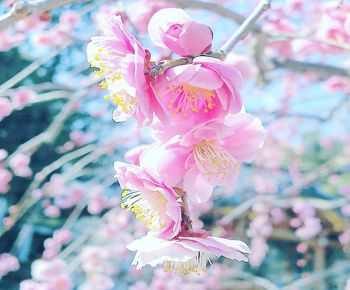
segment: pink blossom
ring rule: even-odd
[[[155,44],[161,47],[170,49],[173,52],[181,56],[187,56],[206,53],[210,51],[213,37],[213,34],[210,28],[206,25],[198,21],[189,18],[189,17],[183,10],[174,8],[170,8],[161,10],[154,14],[154,15],[150,21],[149,30],[150,38],[156,42]]]
[[[108,264],[107,262],[110,256],[108,249],[104,247],[96,246],[85,246],[81,252],[80,257],[82,263],[82,267],[85,272],[103,273],[106,269],[105,268]]]
[[[6,150],[2,149],[0,149],[0,164],[1,166],[1,162],[6,159],[7,155],[8,157],[8,152]]]
[[[179,233],[181,225],[181,210],[180,205],[177,200],[176,192],[164,182],[156,176],[140,167],[120,162],[115,162],[116,176],[123,190],[122,197],[125,201],[121,206],[135,213],[137,218],[146,223],[147,227],[157,233],[157,236],[167,239],[170,239],[174,237]]]
[[[169,26],[187,20],[191,20],[191,18],[184,10],[177,8],[168,8],[159,11],[153,15],[149,22],[148,27],[148,33],[153,44],[161,48],[167,48],[162,39],[163,34],[168,30]]]
[[[32,175],[32,171],[30,167],[29,166],[30,160],[30,156],[20,153],[19,153],[15,155],[9,160],[9,165],[15,175],[23,177],[28,177]]]
[[[49,205],[49,206],[45,208],[44,212],[46,216],[50,217],[55,218],[60,216],[60,210],[57,206],[51,205]]]
[[[65,262],[62,260],[57,259],[57,260],[46,261],[46,260],[39,259],[34,261],[31,266],[31,272],[33,279],[37,280],[38,281],[46,282],[54,280],[56,277],[64,275],[67,266]]]
[[[7,169],[0,168],[0,193],[7,193],[10,189],[10,188],[9,184],[12,179],[12,175],[10,171],[6,170]]]
[[[25,280],[20,283],[19,288],[21,290],[47,290],[49,286],[47,283],[42,283],[31,280]]]
[[[306,219],[302,222],[304,223],[303,226],[299,227],[295,232],[296,236],[303,240],[307,240],[315,237],[317,234],[321,232],[322,228],[321,222],[320,219],[311,217]]]
[[[35,92],[30,90],[19,90],[11,94],[11,99],[13,107],[19,110],[24,108],[27,104],[31,102],[35,99],[37,98],[37,96]]]
[[[114,283],[111,277],[101,273],[102,274],[96,274],[89,276],[87,281],[81,285],[78,289],[81,290],[108,290],[113,288],[114,287]]]
[[[241,162],[253,161],[258,149],[262,146],[264,134],[264,130],[259,119],[252,116],[244,112],[237,114],[229,114],[223,119],[216,119],[199,125],[189,132],[182,136],[175,136],[167,142],[162,144],[154,144],[144,151],[140,158],[140,165],[156,173],[171,186],[181,188],[188,193],[189,198],[197,202],[204,202],[209,199],[215,186],[222,185],[233,188],[236,182]]]
[[[108,88],[111,92],[111,97],[118,106],[114,115],[115,121],[123,121],[130,116],[135,116],[139,122],[139,124],[152,122],[153,112],[155,112],[159,119],[164,119],[164,115],[157,98],[150,83],[151,79],[145,75],[149,67],[150,56],[149,52],[144,50],[136,38],[127,31],[120,17],[113,16],[105,28],[104,35],[93,37],[87,47],[87,55],[89,63],[100,70],[96,74],[105,77],[105,82],[101,83],[102,88]]]
[[[69,230],[59,229],[61,230],[56,230],[53,234],[53,239],[62,245],[66,244],[71,240],[72,234]]]
[[[16,257],[11,255],[12,254],[4,253],[0,255],[0,277],[7,275],[9,272],[18,270],[20,266],[18,261]]]
[[[194,232],[190,236],[179,236],[175,239],[169,240],[160,239],[149,234],[142,238],[134,241],[126,247],[130,250],[137,252],[131,265],[136,265],[137,270],[147,265],[154,267],[160,263],[164,263],[164,271],[179,272],[183,274],[188,274],[192,272],[199,273],[206,270],[206,265],[209,260],[208,255],[211,254],[218,257],[223,256],[230,259],[241,261],[248,261],[247,257],[243,254],[248,254],[250,251],[248,247],[244,242],[237,240],[229,240],[215,237],[198,235]]]
[[[236,113],[240,111],[242,107],[240,96],[238,90],[242,83],[242,78],[241,74],[234,66],[227,64],[220,60],[207,57],[198,57],[194,59],[192,64],[184,65],[169,69],[161,76],[157,77],[155,84],[155,89],[166,114],[171,121],[177,122],[181,122],[181,127],[184,123],[189,127],[211,119],[224,116],[228,113]]]
[[[70,27],[74,27],[75,26],[79,23],[80,19],[80,18],[79,14],[72,10],[67,10],[69,11],[64,11],[60,16],[59,21],[64,24]]]
[[[143,144],[129,150],[125,153],[124,158],[127,162],[138,166],[140,162],[139,161],[140,156],[144,150],[148,148],[151,145],[147,144]]]
[[[244,80],[244,81],[248,81],[256,77],[258,70],[253,60],[242,54],[237,54],[230,52],[227,56],[224,62],[234,65],[241,73]]]
[[[9,115],[10,115],[13,109],[12,108],[11,102],[7,98],[3,97],[0,97],[0,121]]]

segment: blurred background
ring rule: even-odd
[[[127,26],[151,52],[154,60],[171,57],[153,47],[147,35],[147,25],[151,16],[160,9],[170,7],[183,7],[192,17],[208,24],[214,32],[214,49],[218,49],[259,2],[251,0],[167,0],[107,0],[85,1],[57,0],[25,1],[7,0],[0,3],[0,289],[43,290],[106,290],[110,289],[155,290],[193,289],[200,290],[257,289],[350,290],[350,6],[350,1],[312,0],[272,0],[272,7],[257,23],[248,37],[236,46],[227,59],[241,71],[245,80],[241,93],[247,111],[261,118],[267,131],[265,144],[254,163],[243,168],[235,192],[228,192],[221,188],[216,188],[213,200],[196,208],[195,225],[211,231],[213,235],[246,241],[252,249],[249,263],[239,263],[221,259],[215,261],[206,274],[182,276],[147,267],[140,272],[129,266],[133,255],[124,246],[145,233],[145,228],[120,207],[120,189],[114,177],[113,161],[123,160],[124,152],[136,145],[153,142],[147,130],[137,131],[134,120],[116,124],[112,121],[113,103],[103,97],[107,92],[99,87],[100,80],[87,63],[85,50],[90,37],[101,33],[103,26],[112,14],[121,15]]]

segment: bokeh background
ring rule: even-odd
[[[153,47],[147,35],[147,25],[151,16],[162,7],[183,7],[192,17],[208,24],[214,32],[214,49],[219,48],[258,3],[252,0],[168,0],[24,1],[8,0],[0,3],[0,289],[43,290],[87,290],[130,289],[134,290],[215,289],[296,289],[337,290],[350,289],[350,161],[350,1],[300,0],[272,1],[272,7],[256,24],[246,39],[237,45],[227,59],[241,71],[245,80],[241,93],[247,111],[261,118],[267,132],[265,144],[254,163],[243,168],[235,192],[229,192],[217,187],[213,200],[197,208],[193,222],[218,236],[246,241],[252,249],[249,264],[220,259],[202,275],[181,276],[148,267],[140,272],[130,267],[133,253],[128,253],[124,245],[145,233],[145,228],[119,207],[121,191],[114,177],[113,161],[123,160],[124,152],[136,145],[153,142],[146,128],[138,132],[134,120],[116,124],[112,121],[113,103],[103,97],[108,93],[99,87],[100,80],[87,63],[85,50],[90,37],[99,34],[111,14],[121,15],[127,26],[151,52],[154,60],[173,57]]]

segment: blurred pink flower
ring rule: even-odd
[[[123,121],[131,116],[135,116],[140,124],[144,123],[148,124],[153,120],[153,111],[160,119],[164,120],[164,115],[151,85],[151,78],[145,74],[149,68],[150,62],[150,56],[149,52],[144,50],[141,45],[135,37],[127,31],[119,16],[113,16],[106,26],[104,35],[93,37],[87,47],[87,57],[90,64],[100,70],[96,74],[105,77],[105,82],[101,83],[101,87],[110,89],[113,101],[118,105],[114,115],[115,121]]]
[[[172,4],[168,2],[164,1],[152,1],[143,0],[139,1],[134,1],[127,5],[126,10],[129,19],[136,28],[140,34],[147,34],[148,30],[148,25],[152,16],[159,10],[162,9],[167,8],[172,6]]]
[[[134,259],[131,264],[136,266],[138,270],[145,266],[149,265],[153,267],[164,262],[164,271],[179,272],[183,274],[188,274],[192,272],[199,273],[206,270],[206,265],[209,260],[208,255],[223,256],[230,259],[241,261],[248,261],[246,256],[250,251],[248,247],[244,242],[237,240],[230,240],[193,233],[187,236],[179,236],[175,239],[169,240],[160,239],[151,235],[150,234],[129,244],[127,248],[132,251],[137,251]]]
[[[11,158],[9,161],[9,166],[13,172],[15,176],[28,177],[32,175],[32,171],[30,167],[29,166],[30,160],[30,156],[20,153],[18,153],[12,157]]]
[[[11,94],[11,101],[14,108],[19,110],[24,108],[27,104],[31,102],[37,98],[37,94],[33,91],[29,90],[19,90]]]
[[[50,205],[46,207],[44,211],[44,214],[49,217],[54,218],[55,218],[59,217],[61,213],[59,208],[56,206],[54,205]]]
[[[187,193],[189,198],[196,202],[204,202],[208,200],[212,193],[214,187],[220,185],[226,186],[230,188],[234,187],[238,175],[241,162],[248,162],[253,160],[258,150],[262,145],[264,136],[264,130],[260,120],[242,111],[238,114],[229,114],[223,119],[215,119],[199,125],[189,132],[182,136],[175,136],[167,142],[162,144],[154,144],[144,151],[140,158],[140,165],[158,174],[169,186],[182,188]],[[164,135],[172,132],[164,132]]]
[[[163,181],[161,179],[140,167],[120,162],[115,162],[116,177],[117,177],[120,185],[123,189],[122,197],[125,201],[120,205],[125,208],[136,214],[136,217],[147,224],[145,225],[151,230],[155,232],[157,236],[166,239],[174,238],[179,232],[181,227],[181,210],[179,202],[177,200],[176,192]]]
[[[85,246],[82,250],[80,254],[80,258],[82,265],[83,270],[88,273],[101,273],[105,272],[106,268],[107,266],[108,268],[108,263],[107,263],[110,257],[110,254],[108,248],[101,246]]]
[[[234,66],[227,64],[220,60],[207,57],[198,57],[194,59],[192,64],[184,65],[169,69],[161,76],[157,77],[154,87],[169,120],[176,122],[180,122],[182,126],[192,127],[202,122],[215,118],[224,116],[228,113],[236,113],[240,111],[242,107],[241,100],[238,90],[243,81],[241,74]]]
[[[141,153],[151,145],[148,144],[142,144],[129,150],[125,153],[124,158],[127,162],[138,166],[140,162],[139,160]]]
[[[258,70],[254,61],[245,55],[241,54],[236,54],[232,52],[227,55],[225,62],[234,65],[241,73],[244,80],[244,81],[248,81],[256,77]]]
[[[8,98],[2,97],[0,97],[0,121],[6,117],[10,115],[13,109],[11,103]],[[1,35],[1,31],[0,33]]]
[[[10,189],[10,188],[9,184],[12,179],[12,175],[10,171],[6,170],[7,169],[0,168],[0,193],[2,194],[7,193]]]
[[[210,28],[206,25],[198,21],[191,19],[183,10],[175,8],[170,8],[166,9],[163,9],[154,14],[149,23],[149,33],[151,40],[154,40],[156,45],[165,48],[167,48],[181,56],[187,56],[206,53],[210,51],[213,37],[213,34]]]
[[[42,282],[47,282],[55,280],[57,277],[65,275],[65,271],[67,267],[67,265],[63,260],[59,260],[59,259],[49,261],[40,259],[34,261],[31,266],[31,273],[34,280]]]
[[[16,271],[20,268],[20,265],[17,258],[16,257],[12,255],[7,253],[4,253],[0,255],[0,277],[2,277],[8,274],[9,272]]]

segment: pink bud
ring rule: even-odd
[[[177,54],[182,56],[186,56],[206,53],[210,51],[213,37],[213,34],[210,28],[206,25],[202,23],[195,20],[186,20],[179,23],[176,23],[172,25],[165,31],[161,37],[163,42],[169,49]]]
[[[23,177],[28,177],[32,175],[32,171],[29,166],[30,161],[30,157],[27,155],[20,153],[18,153],[9,160],[9,165],[15,175]]]
[[[50,217],[55,218],[60,216],[60,212],[59,208],[53,205],[51,205],[47,207],[44,212],[46,216]]]
[[[10,102],[7,98],[1,97],[0,98],[0,121],[4,118],[11,114],[12,110],[12,106]]]

